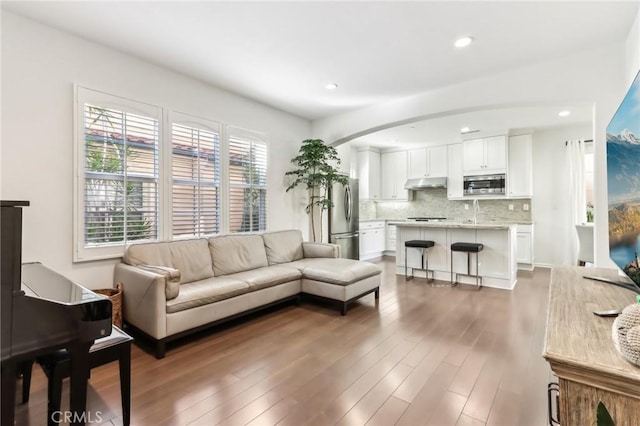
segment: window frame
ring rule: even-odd
[[[258,234],[266,232],[270,229],[269,199],[270,166],[269,168],[271,151],[269,142],[267,139],[266,134],[250,130],[237,126],[229,125],[226,132],[225,145],[226,150],[225,161],[227,168],[226,175],[227,179],[226,186],[227,190],[226,201],[226,211],[227,227],[224,231],[228,234]],[[243,231],[233,231],[230,229],[231,223],[231,190],[233,186],[231,182],[230,157],[229,151],[231,143],[231,138],[239,138],[248,139],[254,142],[264,144],[266,152],[265,161],[265,165],[266,169],[264,189],[265,193],[265,229],[261,230]],[[240,189],[243,186],[235,186]]]
[[[171,240],[198,238],[221,234],[225,228],[225,219],[222,206],[225,198],[223,193],[224,181],[226,170],[224,166],[222,151],[225,144],[223,126],[220,122],[177,111],[168,111],[167,135],[165,138],[168,153],[166,154],[167,160],[164,170],[167,170],[167,178],[168,184],[167,193],[167,197],[168,202],[164,210],[167,216],[165,235]],[[173,170],[173,125],[175,124],[182,126],[195,128],[211,132],[217,133],[218,137],[217,156],[218,182],[217,186],[213,185],[218,189],[218,214],[219,220],[217,233],[200,233],[199,235],[191,236],[184,235],[175,237],[173,227],[173,187],[174,183]]]
[[[125,237],[123,242],[107,243],[92,247],[85,244],[85,182],[86,174],[85,155],[86,151],[84,119],[84,108],[87,103],[147,117],[154,119],[157,125],[158,151],[158,174],[155,180],[157,187],[156,223],[156,239],[135,240],[138,241],[154,241],[161,238],[163,219],[161,210],[163,194],[161,170],[161,162],[163,123],[163,109],[158,106],[75,85],[74,90],[74,135],[73,139],[74,149],[73,212],[73,261],[77,262],[106,259],[122,256],[125,247],[128,243]]]

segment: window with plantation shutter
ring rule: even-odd
[[[174,118],[171,135],[172,157],[172,236],[176,238],[201,236],[220,232],[220,139],[219,124],[180,115]]]
[[[208,119],[167,110],[161,107],[74,85],[74,208],[73,261],[78,262],[121,257],[129,243],[201,237],[225,232],[236,233],[267,231],[267,144],[262,134],[224,125]]]
[[[232,128],[229,135],[229,233],[266,231],[267,227],[267,144],[257,137]]]
[[[75,260],[107,257],[122,253],[122,246],[129,242],[139,240],[156,240],[158,235],[159,209],[159,121],[161,114],[158,108],[82,88],[77,89],[79,117],[77,124],[76,153],[80,170],[77,176],[76,224],[77,228]]]

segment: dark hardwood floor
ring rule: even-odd
[[[515,290],[449,288],[448,283],[436,281],[434,286],[419,278],[406,282],[403,277],[395,275],[393,258],[376,262],[384,269],[378,304],[370,294],[353,305],[345,318],[340,315],[337,307],[310,302],[298,306],[288,305],[222,326],[169,347],[166,358],[158,360],[134,345],[132,351],[132,425],[334,425],[547,425],[546,386],[552,376],[542,354],[550,270],[538,268],[533,272],[520,272]],[[117,362],[92,370],[87,407],[94,424],[122,425]],[[46,379],[39,367],[34,367],[30,403],[16,407],[16,420],[19,425],[46,425]],[[68,408],[68,379],[63,389],[63,410]]]

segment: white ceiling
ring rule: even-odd
[[[593,110],[591,105],[583,105],[574,104],[569,107],[571,114],[566,117],[559,117],[558,112],[567,109],[567,105],[550,105],[530,107],[513,107],[501,109],[495,109],[440,117],[383,130],[355,139],[350,142],[353,146],[360,147],[374,146],[381,149],[408,148],[419,146],[448,144],[475,137],[496,134],[502,131],[507,131],[513,134],[526,130],[531,131],[586,123],[591,121]],[[460,131],[464,127],[468,127],[471,132],[464,134]]]
[[[94,1],[90,2],[2,2],[2,8],[103,44],[302,117],[313,119],[334,115],[376,103],[423,92],[507,70],[545,61],[624,40],[639,9],[636,1],[461,2],[455,1],[399,2],[386,1],[326,2],[181,2],[177,1],[143,2]],[[453,40],[464,35],[472,35],[476,41],[464,50],[453,48]],[[542,109],[531,122],[507,127],[534,127],[535,120],[541,125],[554,125],[552,121],[542,122]],[[576,110],[569,120],[589,121],[592,113],[586,107],[584,116]],[[547,109],[546,115],[557,121],[557,109]],[[340,86],[334,91],[324,89],[330,81]],[[437,133],[435,123],[430,128]]]

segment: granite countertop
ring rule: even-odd
[[[509,229],[517,225],[514,223],[488,222],[483,222],[475,224],[466,222],[447,221],[435,222],[418,222],[410,221],[406,222],[402,221],[390,221],[389,224],[404,227],[418,227],[439,228],[472,229]]]
[[[384,221],[392,225],[411,223],[422,225],[426,223],[431,223],[432,225],[443,224],[458,224],[473,225],[473,224],[464,220],[447,220],[439,222],[420,222],[408,221],[407,219],[387,218],[379,218],[375,219],[363,219],[358,222],[371,222]],[[535,223],[530,220],[492,220],[490,221],[480,221],[478,225],[504,226],[505,227],[509,225],[532,225]]]

